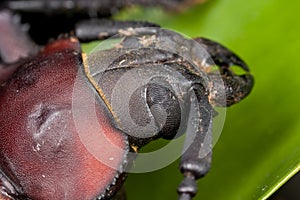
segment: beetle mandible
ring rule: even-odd
[[[146,22],[128,21],[115,21],[92,18],[87,20],[75,12],[77,6],[81,5],[79,1],[73,1],[71,9],[60,4],[60,10],[72,9],[75,21],[67,30],[57,29],[61,32],[73,30],[73,35],[62,37],[40,48],[35,42],[44,43],[34,35],[30,34],[13,12],[20,13],[21,19],[30,16],[32,12],[39,12],[47,7],[50,12],[56,12],[57,6],[45,3],[35,7],[34,3],[22,8],[15,5],[24,5],[24,1],[3,1],[0,13],[0,52],[1,56],[0,73],[0,124],[1,128],[0,133],[0,199],[110,199],[115,197],[126,177],[125,169],[131,164],[132,160],[128,155],[132,152],[136,152],[147,143],[159,138],[171,140],[184,133],[193,137],[181,157],[180,170],[184,178],[178,189],[179,199],[191,199],[197,192],[196,180],[205,175],[210,168],[211,156],[211,140],[204,141],[211,136],[212,120],[215,113],[213,106],[229,106],[238,102],[249,94],[253,86],[253,79],[246,64],[235,54],[220,44],[204,38],[182,39],[187,54],[193,54],[190,59],[171,51],[152,47],[156,45],[164,46],[164,41],[178,40],[177,34],[160,29],[158,25]],[[78,130],[74,121],[73,93],[75,81],[80,94],[76,99],[79,115],[89,103],[95,108],[96,123],[102,127],[102,133],[106,140],[122,151],[115,151],[106,147],[94,145],[94,151],[101,152],[102,159],[106,159],[105,163],[101,162],[87,150],[78,134]],[[80,41],[87,41],[104,39],[117,34],[122,40],[119,45],[88,57],[81,52]],[[130,85],[130,79],[122,79],[121,86],[117,84],[126,73],[132,75],[134,70],[149,81],[139,85],[129,97],[116,92],[123,85],[122,92]],[[81,119],[84,127],[85,139],[93,144],[98,138],[99,130],[84,114]],[[194,44],[199,44],[211,57],[195,57]],[[214,65],[218,65],[222,84],[218,85],[216,72],[208,70]],[[236,75],[230,68],[234,65],[239,66],[245,71],[245,75]],[[86,3],[81,7],[91,11],[103,10]],[[111,58],[113,54],[116,58],[103,68],[104,58]],[[124,107],[117,97],[127,102],[128,110],[124,112]],[[115,2],[109,5],[118,8],[126,6]],[[34,18],[26,22],[34,26]],[[103,15],[111,15],[111,10],[103,13]],[[50,20],[56,17],[49,15]],[[135,124],[142,129],[137,130]],[[98,2],[104,8],[108,7]],[[222,96],[222,89],[226,97]]]

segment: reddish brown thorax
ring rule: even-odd
[[[101,162],[88,151],[80,138],[73,118],[72,95],[75,79],[82,93],[78,100],[82,106],[86,106],[87,99],[93,99],[98,123],[102,128],[101,132],[112,144],[121,149],[128,149],[125,136],[115,129],[111,123],[110,116],[99,98],[83,73],[80,47],[76,38],[58,40],[47,46],[34,58],[25,63],[0,90],[0,162],[1,170],[14,186],[20,195],[24,195],[30,198],[39,200],[48,199],[58,200],[67,199],[92,199],[102,194],[114,181],[124,163],[125,150],[117,154],[112,152],[114,159],[110,167]],[[89,126],[87,130],[87,137],[92,137],[100,133],[98,127]],[[88,121],[84,115],[82,121]],[[103,147],[97,147],[100,152]]]

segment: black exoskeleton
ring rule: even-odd
[[[250,92],[253,86],[253,78],[245,62],[227,48],[213,41],[204,38],[186,39],[180,38],[177,34],[161,29],[155,23],[135,21],[115,21],[103,18],[111,15],[118,10],[131,4],[150,5],[163,4],[163,6],[175,8],[183,1],[150,1],[144,0],[116,1],[77,0],[71,1],[38,1],[8,0],[0,3],[0,84],[4,88],[11,75],[24,63],[28,63],[48,41],[63,33],[69,33],[80,41],[91,41],[105,39],[117,35],[116,38],[122,38],[121,42],[113,48],[95,53],[83,61],[85,65],[86,75],[98,92],[112,116],[116,127],[127,135],[131,152],[136,152],[146,144],[153,140],[160,138],[171,140],[186,133],[186,139],[179,167],[184,178],[177,190],[180,200],[189,200],[197,194],[197,185],[196,180],[202,177],[209,171],[212,153],[212,120],[215,114],[213,106],[230,106],[245,98]],[[238,66],[246,72],[242,75],[236,75],[230,67]],[[200,53],[198,58],[198,44],[205,53]],[[101,199],[112,198],[113,192]],[[218,66],[218,71],[211,70],[213,66]],[[112,62],[102,61],[113,57]],[[170,47],[164,47],[173,42]],[[184,51],[180,56],[178,51]],[[203,56],[206,52],[210,56]],[[0,186],[6,186],[2,182]],[[179,39],[182,43],[178,44]]]

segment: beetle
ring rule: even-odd
[[[253,87],[253,79],[245,62],[227,48],[213,41],[203,38],[186,39],[172,32],[161,29],[155,23],[128,21],[122,22],[98,19],[82,20],[81,16],[74,20],[73,35],[60,37],[41,48],[35,43],[44,43],[29,32],[11,12],[20,12],[21,17],[32,14],[33,5],[28,11],[20,9],[11,5],[23,5],[24,1],[5,1],[4,7],[11,10],[2,10],[0,14],[0,24],[2,28],[0,32],[1,71],[0,106],[0,186],[0,199],[110,199],[116,196],[126,178],[126,169],[130,167],[138,150],[150,142],[159,138],[172,140],[185,133],[186,137],[179,168],[184,177],[177,190],[180,199],[190,199],[197,194],[197,186],[196,181],[209,171],[211,159],[211,139],[212,119],[215,113],[213,106],[231,106],[246,97]],[[122,40],[111,48],[87,56],[80,48],[80,41],[89,41],[107,38],[116,34]],[[231,68],[235,64],[246,72],[242,75],[236,75]],[[58,8],[49,3],[49,13]],[[211,69],[214,65],[218,66],[219,75]],[[118,8],[125,6],[113,2],[113,7]],[[198,45],[209,54],[198,52]],[[57,7],[64,11],[66,3]],[[36,7],[41,11],[46,4]],[[78,0],[71,5],[80,5]],[[108,10],[104,15],[111,14]]]

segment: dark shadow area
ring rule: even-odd
[[[300,198],[300,172],[299,172],[294,176],[278,190],[268,199],[270,200],[299,200]]]

